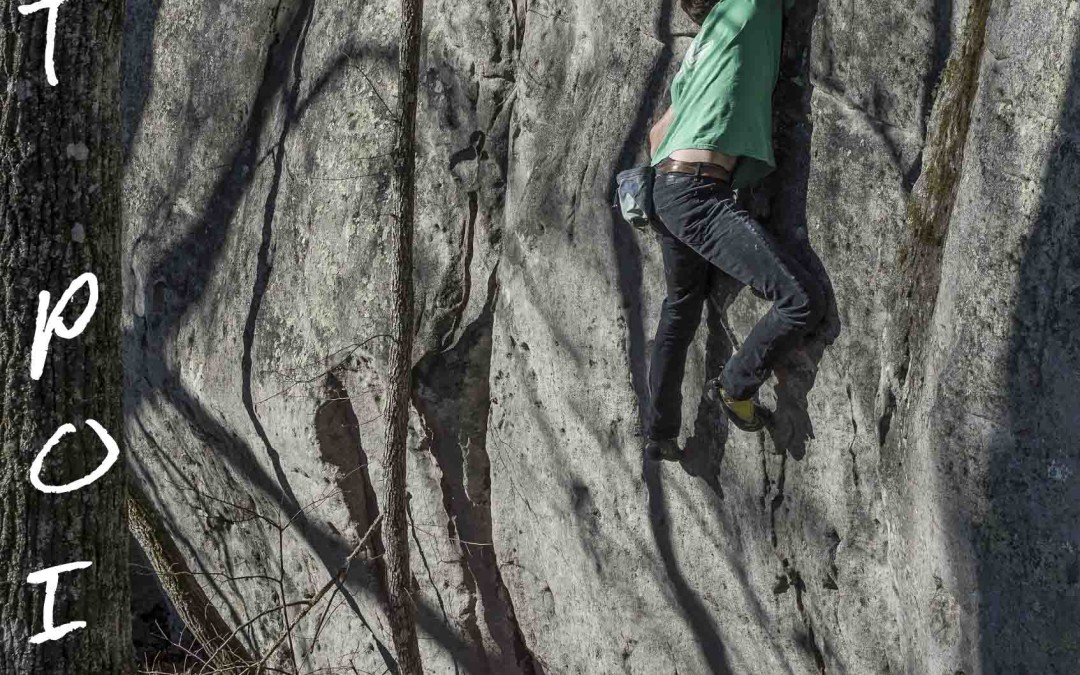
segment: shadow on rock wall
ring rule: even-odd
[[[702,654],[712,673],[725,675],[732,672],[718,626],[695,589],[690,586],[677,562],[668,519],[666,501],[658,467],[655,463],[644,461],[642,471],[649,497],[651,531],[665,571],[679,606]],[[628,345],[632,384],[638,403],[639,419],[645,419],[649,394],[647,374],[647,342],[642,301],[642,268],[641,251],[632,231],[613,210],[611,220],[612,243],[616,254],[619,291],[627,317]],[[666,79],[674,60],[672,21],[674,8],[674,0],[663,0],[658,16],[655,33],[664,45],[648,75],[643,91],[658,92],[665,91]],[[625,138],[616,163],[617,171],[635,165],[641,149],[647,146],[648,129],[658,114],[661,102],[660,97],[648,97],[643,101]],[[608,194],[608,202],[613,203],[613,194]]]
[[[989,513],[976,531],[982,664],[985,674],[1040,675],[1075,673],[1080,659],[1080,444],[1080,340],[1080,238],[1077,231],[1080,207],[1080,49],[1075,49],[1056,142],[1043,180],[1041,207],[1022,259],[1007,362],[1007,413],[990,447],[988,487]]]
[[[125,417],[142,432],[140,440],[147,451],[181,481],[188,472],[177,467],[138,419],[141,404],[166,405],[176,410],[190,426],[217,453],[210,461],[223,463],[252,486],[270,503],[278,504],[331,575],[335,575],[349,552],[348,542],[309,519],[291,487],[278,455],[256,412],[251,389],[253,349],[261,304],[272,273],[270,258],[278,193],[286,166],[285,140],[308,109],[353,62],[362,58],[389,61],[396,55],[390,51],[347,46],[325,71],[313,78],[302,72],[303,57],[315,0],[299,0],[283,11],[278,37],[267,51],[259,85],[234,145],[236,150],[219,175],[198,223],[163,252],[152,259],[143,284],[127,279],[136,289],[125,300],[135,308],[134,327],[124,333],[125,385]],[[271,476],[262,468],[253,448],[220,422],[186,386],[166,362],[171,343],[184,320],[203,297],[241,207],[250,192],[257,170],[266,162],[272,172],[262,210],[261,239],[244,334],[244,350],[241,359],[244,405],[275,473]],[[132,13],[125,28],[124,121],[126,156],[139,126],[152,85],[151,48],[159,3],[154,3],[149,10]],[[353,565],[338,591],[354,613],[369,630],[388,672],[396,672],[396,661],[362,611],[354,595],[359,588],[379,594],[378,576]],[[452,653],[464,653],[469,649],[433,607],[418,601],[417,618],[420,627]],[[183,191],[183,172],[193,163],[187,153],[174,158],[178,174],[150,220],[167,225],[173,203]],[[166,503],[137,456],[132,458],[135,474],[162,509]],[[282,112],[281,130],[269,148],[260,148],[260,141],[273,125],[275,112]],[[229,605],[224,612],[235,625],[243,622],[241,609]],[[211,580],[214,597],[225,599],[231,597]],[[133,244],[132,257],[141,255],[142,234]],[[196,135],[195,123],[186,119],[190,136]],[[216,512],[216,505],[204,504],[206,512]],[[194,550],[190,543],[180,540],[187,550]],[[302,81],[309,82],[302,98]]]

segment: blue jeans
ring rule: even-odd
[[[680,173],[657,173],[653,193],[654,207],[660,222],[653,225],[661,241],[667,290],[652,351],[649,378],[650,398],[646,433],[655,440],[677,437],[681,426],[681,389],[688,349],[700,323],[703,305],[717,274],[728,275],[773,303],[771,308],[755,326],[724,367],[719,380],[725,392],[737,399],[751,398],[767,378],[778,359],[798,344],[799,338],[823,318],[827,300],[820,284],[792,255],[784,251],[767,231],[737,206],[733,190],[728,185],[709,177]]]

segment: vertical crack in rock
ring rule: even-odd
[[[940,82],[949,58],[952,45],[952,23],[954,8],[954,0],[936,0],[931,6],[931,18],[933,33],[933,41],[930,54],[931,62],[924,79],[923,99],[921,103],[921,124],[925,133],[932,110],[935,93]]]
[[[477,647],[483,650],[490,672],[509,675],[519,673],[530,675],[539,672],[517,621],[512,600],[502,578],[493,544],[490,496],[490,464],[486,446],[486,438],[490,401],[489,383],[494,307],[497,294],[497,275],[493,270],[489,279],[486,303],[480,316],[463,330],[455,345],[448,350],[426,354],[414,369],[413,402],[428,431],[427,446],[442,473],[443,502],[447,512],[451,537],[460,548],[467,577],[476,585],[472,591],[483,614],[481,632],[485,637]]]
[[[856,419],[852,391],[850,384],[846,385],[846,391],[848,399],[851,416],[852,432],[852,438],[848,448],[848,453],[851,459],[853,482],[857,491],[859,487],[859,475],[856,454],[854,450],[854,446],[858,436],[858,424]]]
[[[468,202],[468,214],[463,223],[461,237],[461,252],[460,257],[461,277],[459,289],[460,299],[450,311],[452,318],[452,324],[449,330],[444,334],[440,348],[445,349],[452,345],[453,340],[459,328],[470,299],[472,283],[471,277],[474,248],[475,229],[478,211],[478,194],[476,190],[471,190],[467,192]],[[479,132],[480,138],[477,153],[482,152],[483,142],[483,134]]]
[[[407,515],[412,537],[429,582],[433,588],[440,611],[442,615],[443,621],[449,625],[450,621],[446,607],[431,569],[424,551],[423,545],[417,535],[415,523],[410,503],[406,502]],[[455,675],[459,675],[459,670],[457,656],[451,652],[451,655]]]
[[[796,606],[806,629],[805,646],[813,658],[819,675],[823,675],[827,672],[824,656],[817,643],[812,621],[803,601],[803,594],[805,590],[805,584],[799,572],[792,566],[788,571],[791,586],[795,589]]]
[[[284,116],[280,133],[272,149],[274,157],[273,172],[264,206],[264,215],[250,304],[243,332],[243,351],[241,356],[242,388],[241,396],[250,420],[267,453],[275,472],[275,476],[288,501],[284,506],[289,510],[289,516],[300,512],[300,506],[288,480],[278,451],[273,445],[257,413],[253,395],[253,367],[255,335],[262,303],[268,288],[273,265],[273,226],[284,169],[285,142],[296,116],[296,110],[302,78],[303,57],[313,14],[314,0],[304,2],[290,21],[289,34],[296,34],[282,44],[293,48],[284,48],[280,58],[276,55],[277,37],[272,50],[276,57],[267,60],[267,69],[273,67],[282,81],[292,75],[291,87],[284,91],[282,97]],[[281,4],[274,11],[275,20]]]
[[[483,647],[484,639],[478,621],[476,595],[477,597],[476,583],[471,573],[466,559],[463,554],[458,560],[461,568],[462,584],[466,594],[467,600],[458,617],[458,621],[464,633],[470,641],[469,645],[476,653],[469,655],[473,670],[481,669],[487,672],[486,666],[477,665],[486,663]],[[444,511],[447,515],[446,534],[448,540],[458,546],[461,539],[454,517],[454,506],[452,501],[453,489],[445,473],[440,472],[440,486]],[[420,416],[425,432],[424,449],[430,452],[436,440],[433,431],[427,424],[427,420],[421,412]],[[438,589],[435,581],[429,573],[429,580],[438,596]],[[449,619],[444,610],[444,618]],[[453,654],[455,661],[459,655]],[[421,544],[417,541],[418,549]]]
[[[785,487],[787,455],[785,454],[781,456],[780,465],[780,469],[776,483],[775,494],[770,503],[770,522],[771,542],[774,549],[778,547],[778,540],[776,524],[776,513],[783,503],[785,498],[784,491]]]
[[[760,508],[764,511],[766,507],[766,503],[772,484],[768,470],[768,460],[765,452],[760,452],[762,471],[763,476],[761,496],[759,502]]]
[[[511,50],[519,52],[522,50],[524,39],[528,9],[528,0],[521,0],[520,8],[517,0],[510,0],[510,4],[512,17],[513,30],[511,34],[512,41]]]
[[[468,146],[451,154],[448,168],[466,198],[467,211],[463,218],[458,249],[440,290],[438,304],[446,308],[431,325],[431,347],[414,368],[413,401],[425,430],[424,445],[436,462],[446,517],[446,536],[460,552],[460,587],[466,598],[455,619],[467,642],[457,652],[467,671],[481,673],[532,673],[540,671],[518,625],[512,601],[502,579],[492,541],[490,470],[486,439],[490,399],[489,377],[494,307],[497,289],[497,264],[490,266],[491,255],[497,256],[511,143],[511,124],[516,92],[516,68],[524,37],[525,3],[512,1],[506,9],[509,50],[496,40],[495,53],[479,71],[486,100],[481,104],[475,92],[467,96],[476,125],[469,138]],[[487,296],[478,317],[472,308],[479,304],[479,274],[488,274]]]
[[[923,170],[907,203],[908,242],[900,254],[900,280],[895,306],[900,308],[893,323],[894,342],[890,350],[897,368],[909,371],[919,362],[927,325],[933,314],[940,282],[943,251],[962,170],[973,102],[977,91],[991,0],[972,0],[969,6],[962,41],[945,68],[934,104],[923,160]],[[903,384],[918,386],[919,377]]]
[[[357,540],[362,537],[379,514],[377,495],[370,478],[367,455],[363,447],[360,432],[360,423],[355,413],[345,386],[332,371],[327,374],[324,384],[326,399],[317,409],[314,422],[318,449],[322,460],[336,469],[335,486],[340,490]],[[383,559],[383,545],[381,536],[372,536],[365,551],[376,573],[381,593],[385,594],[385,567]]]
[[[826,536],[830,543],[828,551],[829,569],[829,574],[823,583],[823,587],[829,590],[838,590],[839,572],[836,562],[837,551],[841,542],[841,538],[838,532],[834,528],[830,528]]]
[[[900,241],[896,287],[887,302],[894,310],[887,324],[881,350],[882,381],[876,402],[878,443],[881,449],[879,467],[884,478],[882,498],[895,493],[898,503],[891,506],[883,500],[888,520],[885,544],[895,537],[901,545],[922,534],[911,530],[911,520],[918,512],[915,501],[937,501],[933,495],[906,493],[912,483],[937,485],[933,474],[908,461],[914,450],[908,446],[906,435],[915,423],[913,416],[922,395],[925,369],[924,352],[937,306],[945,248],[964,165],[974,102],[979,89],[979,78],[992,0],[970,0],[962,35],[946,65],[934,101],[922,158],[922,171],[907,201],[905,219],[906,231]],[[905,566],[905,558],[917,554],[887,546],[883,553],[893,579],[893,603],[900,619],[898,627],[909,641],[920,629],[903,617],[918,604],[918,594],[913,597],[908,588],[913,571]],[[908,670],[913,666],[914,652],[907,652]]]

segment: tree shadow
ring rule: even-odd
[[[729,675],[731,671],[725,647],[717,625],[696,590],[690,586],[680,568],[676,557],[659,463],[647,460],[642,453],[642,473],[648,495],[651,532],[668,580],[679,607],[695,637],[697,645],[711,672],[716,675]],[[638,404],[639,421],[645,419],[649,396],[647,374],[647,345],[641,297],[642,285],[642,268],[641,249],[631,229],[612,210],[611,215],[612,241],[616,256],[618,286],[627,321],[631,382]],[[668,72],[674,60],[672,23],[674,6],[673,0],[663,0],[657,16],[656,34],[664,46],[654,62],[644,92],[663,92]],[[647,96],[640,107],[624,140],[616,164],[617,170],[633,166],[646,143],[648,127],[658,111],[659,97]],[[613,203],[614,189],[608,196],[608,203]]]
[[[682,468],[690,475],[702,479],[719,498],[725,497],[719,479],[728,437],[728,428],[718,404],[711,402],[703,393],[700,398],[692,432],[685,442]],[[739,282],[726,274],[715,271],[711,274],[707,299],[705,359],[705,381],[717,377],[737,347],[734,335],[726,320],[726,313],[741,289]]]
[[[267,61],[282,71],[277,75],[284,80],[291,79],[290,87],[282,89],[283,118],[278,139],[269,151],[273,156],[272,176],[264,205],[263,221],[251,299],[243,331],[243,351],[241,357],[242,387],[241,397],[244,407],[273,467],[277,481],[286,500],[282,505],[290,512],[301,513],[301,507],[287,477],[278,452],[272,443],[257,413],[252,391],[252,375],[254,343],[260,308],[268,288],[272,269],[271,258],[274,222],[285,163],[285,144],[296,117],[298,97],[303,78],[302,69],[307,37],[314,13],[314,0],[306,0],[297,10],[282,40],[291,59]]]
[[[125,417],[131,420],[142,403],[159,395],[229,468],[247,481],[263,497],[278,506],[330,575],[335,575],[349,552],[346,541],[306,516],[292,490],[279,457],[255,411],[251,385],[254,338],[259,311],[272,271],[272,231],[278,193],[285,165],[284,141],[312,103],[327,90],[335,74],[343,71],[361,52],[353,49],[335,59],[325,73],[318,76],[306,97],[300,99],[302,54],[316,2],[303,0],[288,8],[273,44],[267,50],[259,84],[231,157],[214,182],[199,222],[152,260],[140,297],[127,296],[128,308],[137,307],[132,327],[123,334],[125,369]],[[224,252],[230,231],[254,181],[258,168],[267,158],[259,144],[279,105],[283,107],[285,122],[271,149],[273,175],[264,206],[254,285],[244,329],[244,351],[241,364],[244,406],[272,465],[273,479],[264,471],[250,446],[223,424],[183,383],[178,373],[168,363],[171,346],[184,319],[203,297]],[[130,142],[139,126],[152,83],[148,82],[150,57],[144,40],[152,41],[155,13],[148,10],[135,21],[143,32],[124,49],[127,56],[125,75],[125,138]],[[367,620],[354,594],[358,588],[378,593],[378,579],[361,565],[353,565],[337,589],[359,620],[368,628],[388,672],[397,672],[395,658],[378,638],[379,628]],[[422,629],[453,654],[469,649],[431,606],[417,601],[417,620]],[[168,204],[180,192],[179,185],[172,185],[154,219],[165,223]],[[378,50],[365,54],[388,62],[396,52]]]
[[[1076,441],[1080,433],[1080,320],[1080,238],[1076,235],[1080,212],[1080,49],[1080,45],[1074,47],[1063,109],[1042,186],[1040,207],[1020,263],[1015,308],[1011,324],[1006,366],[1003,419],[993,421],[998,428],[989,445],[989,474],[986,484],[989,512],[975,528],[975,551],[977,558],[981,661],[987,673],[1030,675],[1075,673],[1080,657],[1080,446]]]
[[[122,135],[123,155],[125,166],[130,156],[132,145],[141,125],[144,110],[152,88],[152,83],[149,74],[153,72],[153,44],[162,0],[127,0],[125,10],[121,60],[122,92]]]

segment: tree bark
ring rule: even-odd
[[[129,488],[127,504],[130,530],[149,560],[163,588],[183,622],[210,658],[209,666],[223,670],[238,673],[255,663],[250,654],[209,599],[198,580],[192,573],[157,514],[136,485],[132,484]]]
[[[94,419],[118,442],[122,441],[120,317],[120,189],[121,169],[119,59],[124,3],[120,0],[81,0],[61,5],[56,27],[54,63],[59,85],[47,84],[45,65],[47,9],[23,17],[16,9],[26,1],[0,0],[0,229],[0,549],[4,556],[0,599],[0,673],[91,674],[131,672],[133,664],[123,455],[102,478],[76,491],[57,494],[40,493],[29,481],[29,465],[61,425],[72,423],[77,432],[65,435],[44,461],[41,481],[60,486],[92,473],[106,456],[106,448],[84,421]],[[96,311],[82,334],[67,341],[56,336],[51,343],[40,380],[31,379],[29,371],[39,292],[49,291],[53,307],[74,279],[89,271],[97,276],[100,295]],[[28,639],[43,630],[45,584],[27,584],[28,573],[80,560],[92,562],[91,567],[60,574],[54,612],[55,626],[82,620],[88,624],[57,640],[32,645]],[[76,293],[65,315],[65,326],[71,326],[87,304],[86,288]]]
[[[417,641],[414,606],[410,591],[412,586],[407,527],[407,481],[406,448],[411,386],[414,309],[412,268],[415,191],[415,126],[423,2],[419,0],[402,0],[402,22],[399,67],[399,96],[401,112],[394,149],[396,193],[399,201],[392,288],[393,306],[393,342],[391,346],[388,397],[386,412],[386,456],[385,542],[388,578],[388,613],[400,672],[404,675],[416,675],[423,672]]]

